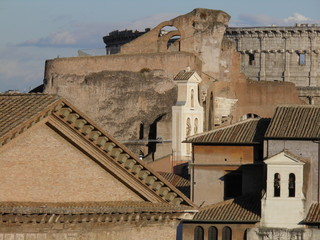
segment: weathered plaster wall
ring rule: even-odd
[[[39,123],[0,148],[0,166],[2,173],[0,177],[0,201],[5,202],[15,201],[26,202],[68,202],[105,201],[116,201],[120,199],[124,201],[143,201],[137,194],[130,190],[122,183],[105,170],[92,159],[87,156],[52,129],[43,123]]]
[[[208,146],[196,145],[194,148],[194,161],[191,166],[192,178],[191,185],[192,183],[192,200],[199,205],[207,205],[223,201],[225,196],[225,185],[224,178],[228,171],[233,171],[238,169],[243,164],[249,164],[254,162],[254,148],[251,146]],[[250,192],[248,189],[246,192]]]

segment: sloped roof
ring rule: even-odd
[[[188,137],[185,142],[190,143],[209,143],[207,144],[222,143],[249,144],[262,142],[263,137],[266,130],[269,124],[270,119],[259,119],[255,118],[253,119],[248,119],[228,126],[222,127],[217,128],[213,130]]]
[[[320,105],[292,105],[290,106],[281,106],[277,107],[274,116],[266,133],[266,138],[280,138],[303,139],[316,139],[320,138]]]
[[[16,214],[41,214],[45,213],[50,214],[72,214],[95,213],[99,214],[112,213],[131,213],[154,212],[183,212],[186,210],[190,209],[190,207],[184,205],[174,206],[170,204],[164,203],[156,203],[140,201],[109,201],[105,202],[92,202],[62,203],[34,202],[30,203],[14,202],[0,202],[0,214],[7,214],[11,213]]]
[[[95,149],[103,154],[107,160],[111,161],[119,168],[129,176],[132,180],[141,184],[151,198],[161,202],[174,204],[175,205],[184,204],[190,206],[195,205],[183,194],[159,174],[151,169],[142,161],[123,145],[114,139],[114,138],[94,124],[88,117],[63,98],[59,98],[53,95],[41,94],[0,94],[0,125],[1,129],[0,136],[0,147],[6,144],[41,120],[49,116],[53,116],[61,121],[74,131],[78,132],[81,137],[90,143]]]
[[[309,224],[320,224],[320,203],[313,203],[309,209],[309,210],[306,217],[304,221],[304,223]]]
[[[137,224],[140,221],[144,222],[147,221],[161,223],[172,219],[175,220],[190,218],[190,213],[194,211],[188,206],[177,206],[170,204],[162,203],[140,202],[105,202],[83,203],[0,203],[0,224],[12,226],[16,223],[20,225],[24,223],[37,225],[38,224],[68,223],[71,224],[88,223],[111,224],[124,224],[127,222],[133,222]]]
[[[204,207],[199,209],[199,212],[195,214],[193,220],[199,221],[222,222],[256,222],[260,221],[261,211],[261,200],[259,196],[246,195],[248,196],[243,196],[225,201],[215,204]]]
[[[184,80],[189,80],[191,76],[196,72],[194,71],[186,71],[182,70],[184,71],[180,71],[174,78],[175,81]]]
[[[22,123],[28,120],[36,115],[41,113],[43,109],[57,102],[59,99],[57,96],[40,94],[0,94],[0,137],[2,136]]]
[[[182,177],[173,173],[161,172],[158,173],[160,174],[166,179],[174,186],[178,189],[186,196],[189,198],[190,198],[190,182],[189,180]]]
[[[173,173],[163,172],[159,172],[159,174],[160,174],[165,178],[172,184],[176,187],[186,187],[190,186],[190,182],[189,180],[182,177],[178,175]]]

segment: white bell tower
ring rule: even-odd
[[[304,218],[305,198],[302,191],[303,183],[303,167],[305,163],[301,159],[286,151],[284,151],[264,161],[267,167],[267,187],[265,196],[262,198],[261,207],[261,227],[292,228],[302,227],[298,225]]]
[[[174,161],[187,160],[191,160],[192,152],[190,143],[182,143],[188,136],[194,135],[203,131],[203,118],[204,112],[203,108],[199,103],[199,98],[198,85],[202,80],[200,76],[194,71],[190,71],[188,68],[187,70],[179,72],[174,79],[175,82],[178,86],[178,98],[175,106],[172,107],[172,143],[173,157]]]

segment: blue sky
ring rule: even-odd
[[[299,22],[316,23],[320,25],[320,0],[222,0],[218,1],[210,0],[163,0],[159,1],[145,0],[85,0],[0,0],[0,93],[10,89],[25,92],[41,84],[43,79],[45,60],[60,57],[68,57],[77,56],[78,49],[84,49],[90,52],[102,52],[104,47],[102,37],[116,29],[122,30],[127,29],[142,30],[147,27],[153,27],[162,21],[187,13],[196,8],[220,9],[232,16],[229,26],[267,26],[273,24],[285,26],[291,26]]]

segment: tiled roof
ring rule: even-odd
[[[304,221],[307,224],[320,224],[320,203],[313,203],[310,208]]]
[[[163,172],[159,172],[159,174],[160,174],[165,178],[173,185],[176,187],[188,187],[190,186],[190,182],[189,180],[182,177],[176,174],[172,173]]]
[[[281,106],[277,107],[274,116],[266,133],[266,138],[282,138],[305,139],[316,139],[320,138],[320,106],[314,105],[294,105],[290,106]]]
[[[232,199],[215,204],[204,207],[199,209],[199,212],[195,214],[193,220],[201,221],[224,222],[256,222],[260,221],[261,211],[261,200],[259,196],[249,196],[243,196],[238,198]]]
[[[177,205],[184,204],[190,206],[195,206],[189,199],[159,174],[155,171],[147,167],[148,166],[122,144],[120,143],[102,129],[97,126],[85,115],[64,99],[50,95],[42,94],[2,94],[0,98],[1,99],[0,112],[0,124],[1,128],[0,141],[0,147],[6,144],[38,122],[50,115],[58,119],[75,131],[99,151],[103,154],[108,161],[112,161],[118,167],[127,173],[131,177],[133,181],[143,185],[146,192],[147,199]]]
[[[10,226],[19,225],[26,223],[35,225],[40,224],[59,224],[63,223],[76,224],[84,223],[115,224],[135,223],[140,225],[146,222],[155,222],[160,224],[169,220],[174,220],[176,221],[181,219],[190,218],[190,213],[196,212],[196,210],[185,206],[174,206],[170,204],[161,203],[139,202],[96,202],[94,203],[11,203],[1,203],[0,208],[0,225],[2,226],[6,225]]]
[[[80,214],[87,213],[85,214],[96,213],[100,214],[111,213],[132,213],[155,212],[172,212],[183,212],[191,208],[183,205],[178,206],[174,206],[170,204],[164,203],[154,203],[142,201],[112,201],[110,202],[94,202],[64,203],[52,203],[44,202],[46,203],[36,202],[29,203],[15,202],[0,202],[0,214],[41,214],[45,213],[50,214]]]
[[[174,78],[174,80],[178,81],[181,80],[189,80],[191,76],[196,72],[194,71],[180,71]]]
[[[263,137],[266,130],[269,124],[270,119],[260,119],[254,118],[256,119],[248,119],[228,126],[222,127],[217,128],[213,130],[188,137],[185,142],[192,143],[235,143],[239,144],[250,143],[257,143],[262,142]]]
[[[185,195],[189,198],[190,198],[190,182],[189,180],[179,176],[173,173],[159,172],[159,174],[160,174],[166,179],[174,186],[179,190]]]
[[[60,99],[56,96],[44,94],[23,94],[15,93],[13,94],[0,94],[0,137],[24,122],[28,121],[29,119],[42,112],[46,108],[50,105],[55,103]]]

